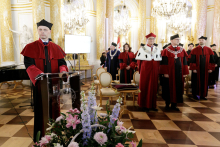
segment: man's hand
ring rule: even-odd
[[[215,64],[215,67],[217,67],[217,64]]]
[[[66,71],[62,71],[59,75],[59,77],[63,79],[64,82],[67,82],[67,79],[69,75],[68,74]]]
[[[165,79],[166,78],[169,78],[169,75],[168,74],[164,74]]]
[[[106,69],[107,71],[107,67],[103,67]]]
[[[119,70],[119,68],[116,69]]]
[[[197,73],[197,70],[193,70],[193,73]]]
[[[130,66],[127,66],[126,69],[129,70],[130,70]]]
[[[208,73],[212,73],[212,70],[208,70]]]
[[[187,75],[183,75],[184,79]]]

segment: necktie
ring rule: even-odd
[[[47,42],[43,42],[44,45],[47,45],[49,43]]]

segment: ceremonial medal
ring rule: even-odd
[[[166,48],[169,52],[174,54],[176,56],[173,58],[177,59],[178,58],[177,55],[183,51],[183,48],[181,46],[180,50],[176,51],[174,51],[168,48]]]
[[[113,57],[116,55],[117,51],[117,49],[113,55],[111,53],[113,51],[110,51],[111,61],[112,59],[113,61]]]

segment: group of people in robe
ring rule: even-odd
[[[216,49],[216,45],[214,43],[210,48],[206,46],[207,37],[202,36],[198,39],[199,43],[195,45],[195,47],[193,43],[188,44],[188,52],[183,48],[183,44],[180,43],[180,38],[178,34],[170,37],[170,43],[164,46],[163,49],[159,49],[157,44],[155,44],[156,35],[152,33],[146,35],[146,45],[141,42],[140,49],[134,54],[131,50],[131,46],[127,43],[123,45],[123,53],[116,49],[117,44],[113,42],[111,46],[109,51],[106,56],[106,61],[103,65],[112,76],[112,79],[115,80],[119,70],[120,68],[120,83],[130,83],[133,78],[133,73],[138,70],[140,74],[140,81],[139,86],[140,92],[138,96],[138,104],[143,110],[147,112],[152,111],[158,111],[156,103],[158,90],[158,78],[162,87],[162,97],[165,101],[166,104],[165,109],[170,110],[179,111],[179,108],[177,107],[177,103],[183,103],[183,99],[185,78],[191,70],[192,95],[195,100],[207,100],[208,88],[212,88],[218,80],[219,68],[220,64],[219,53]]]
[[[140,82],[139,87],[141,91],[138,97],[138,104],[146,111],[152,110],[157,112],[156,105],[158,82],[158,78],[160,74],[162,89],[162,96],[166,102],[166,109],[172,109],[179,111],[177,107],[177,102],[183,102],[183,93],[184,77],[189,74],[188,66],[190,66],[190,70],[192,70],[192,92],[195,99],[203,99],[205,100],[208,93],[208,85],[214,85],[218,74],[219,64],[219,54],[216,50],[216,45],[213,44],[211,49],[205,45],[207,38],[203,36],[199,38],[199,45],[193,49],[193,44],[189,44],[189,50],[191,50],[188,57],[187,52],[180,45],[179,35],[170,36],[171,43],[165,46],[163,50],[159,49],[155,43],[156,34],[151,33],[145,37],[147,44],[141,44],[139,51],[134,54],[131,50],[130,45],[126,43],[123,47],[123,52],[121,53],[116,48],[117,44],[113,42],[107,55],[103,54],[103,62],[101,65],[107,69],[111,74],[114,81],[119,69],[121,70],[120,81],[122,83],[131,83],[134,71],[139,71],[140,75]],[[44,124],[42,105],[41,87],[36,78],[41,76],[44,73],[59,73],[66,74],[68,71],[67,65],[64,59],[66,55],[61,47],[52,42],[49,38],[53,24],[43,19],[37,23],[37,30],[39,35],[39,39],[25,46],[21,53],[24,57],[24,63],[28,74],[33,84],[34,112],[34,142],[36,142],[37,131],[41,131],[41,136],[45,135],[46,126]],[[52,97],[50,100],[50,118],[55,119],[60,115],[60,110],[59,99]],[[49,83],[49,89],[51,90],[53,84],[58,84],[57,80],[51,80]],[[107,60],[104,59],[106,55]]]

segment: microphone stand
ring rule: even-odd
[[[80,53],[78,53],[79,65],[79,73],[80,71]],[[82,82],[80,82],[80,85],[86,85]],[[85,75],[85,77],[86,77],[86,76]]]

